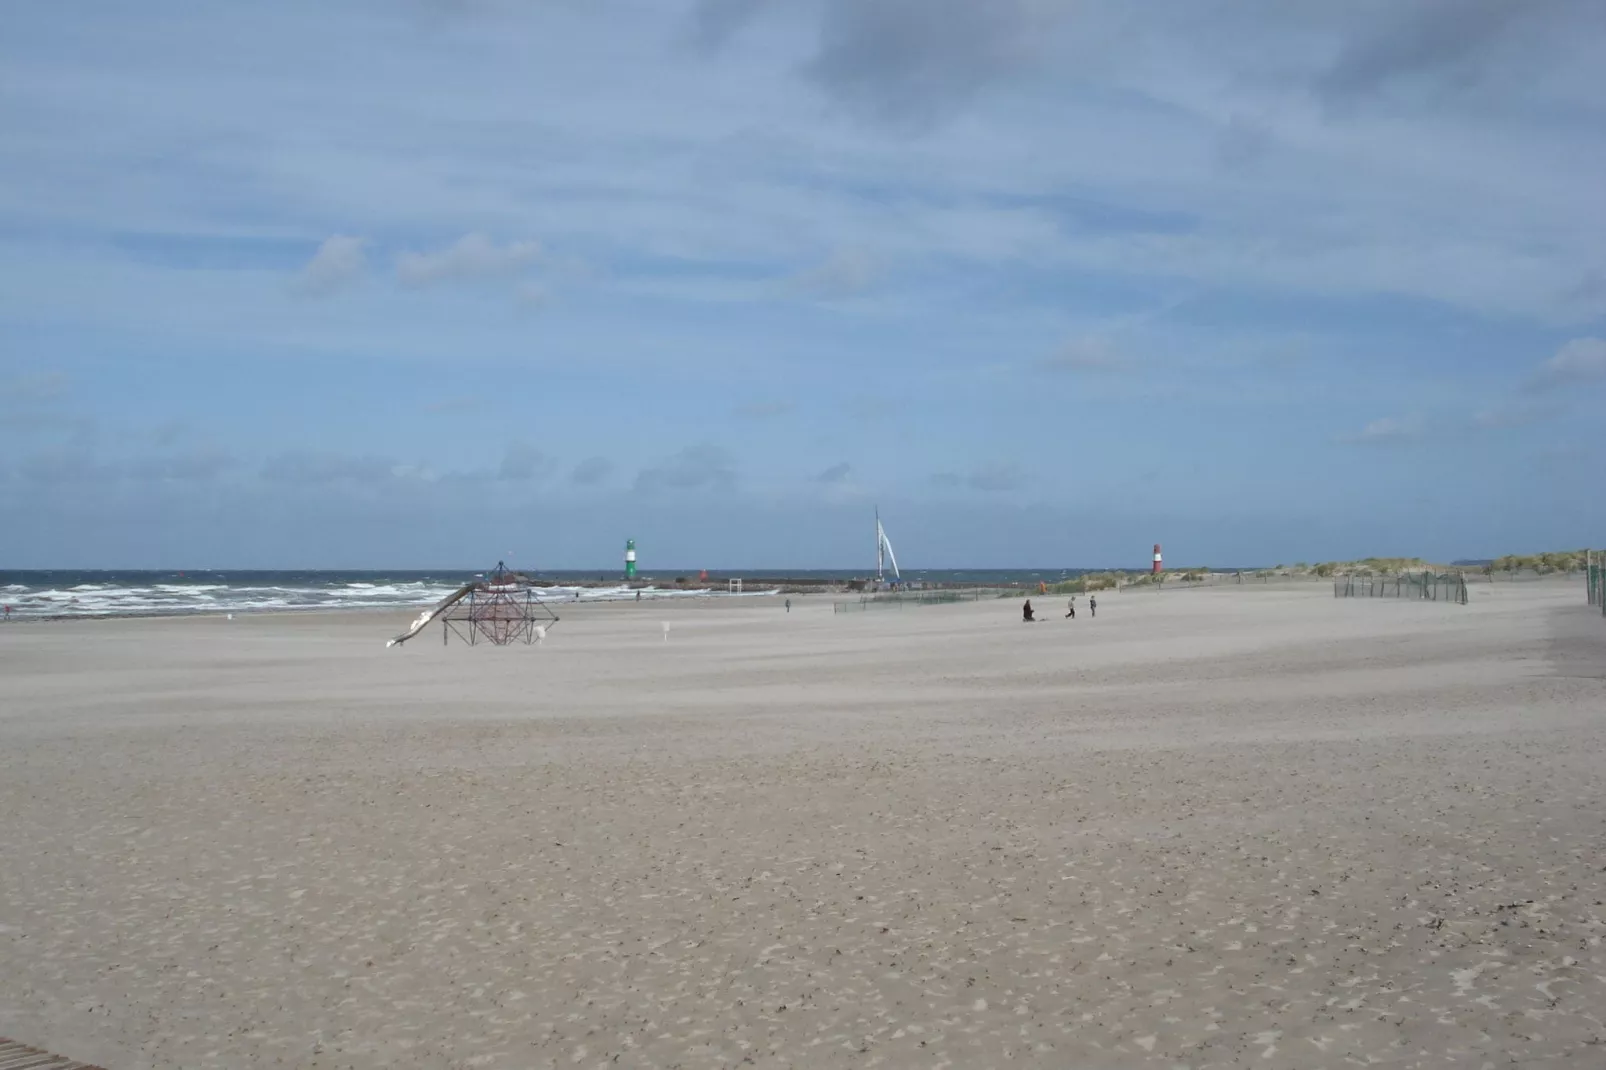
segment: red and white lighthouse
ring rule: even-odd
[[[1158,575],[1162,572],[1163,568],[1162,550],[1160,544],[1156,543],[1153,548],[1153,554],[1152,575]]]

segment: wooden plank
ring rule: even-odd
[[[0,1037],[0,1070],[102,1070],[100,1068],[51,1054],[4,1037]]]

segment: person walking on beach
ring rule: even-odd
[[[791,605],[791,599],[787,598],[785,601],[785,608],[787,613],[791,612],[790,611]]]
[[[1069,599],[1068,606],[1068,612],[1066,615],[1067,619],[1074,619],[1076,615],[1075,601],[1074,596]]]
[[[1034,622],[1035,620],[1033,609],[1030,601],[1028,598],[1023,605],[1023,622]]]
[[[1090,596],[1089,603],[1090,617],[1096,617],[1096,607],[1097,605],[1096,596]]]

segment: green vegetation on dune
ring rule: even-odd
[[[1381,571],[1397,572],[1407,570],[1415,570],[1433,567],[1430,563],[1419,557],[1369,557],[1355,562],[1355,566]]]
[[[1320,577],[1339,575],[1394,575],[1413,572],[1481,571],[1434,563],[1418,557],[1369,557],[1349,562],[1329,562],[1316,565],[1311,572]],[[1541,574],[1581,572],[1585,566],[1585,551],[1566,551],[1527,555],[1505,555],[1480,569],[1486,576],[1499,572],[1511,575],[1521,572]]]
[[[1047,593],[1051,595],[1070,595],[1088,593],[1117,588],[1129,580],[1124,574],[1111,572],[1088,574],[1077,578],[1047,585]]]
[[[1350,562],[1328,562],[1319,564],[1310,570],[1314,575],[1324,578],[1336,575],[1388,575],[1421,571],[1445,571],[1447,566],[1438,566],[1416,557],[1370,557]]]
[[[1240,572],[1224,572],[1203,567],[1171,567],[1158,574],[1146,572],[1110,572],[1092,573],[1073,579],[1047,584],[1046,594],[1054,596],[1068,596],[1126,587],[1163,586],[1169,584],[1199,584],[1211,581],[1265,581],[1278,577],[1290,579],[1309,578],[1329,579],[1342,576],[1396,576],[1425,573],[1445,574],[1482,572],[1486,575],[1528,573],[1540,575],[1579,572],[1585,568],[1586,552],[1581,550],[1525,555],[1506,555],[1479,569],[1433,563],[1420,557],[1369,557],[1351,561],[1332,561],[1314,564],[1278,565],[1273,568]]]
[[[1587,550],[1548,552],[1532,555],[1504,555],[1483,568],[1484,573],[1504,572],[1509,575],[1525,571],[1541,574],[1580,572],[1585,568]]]

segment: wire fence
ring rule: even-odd
[[[1586,565],[1585,570],[1588,605],[1600,607],[1602,614],[1606,617],[1606,551],[1586,551]]]
[[[1334,580],[1334,598],[1389,598],[1452,602],[1466,606],[1469,600],[1467,585],[1464,576],[1459,573],[1402,573],[1378,577],[1346,576]]]
[[[836,614],[860,612],[876,609],[899,609],[912,606],[959,603],[1026,595],[1031,592],[1015,589],[985,588],[967,588],[963,589],[951,589],[888,592],[865,595],[856,600],[833,602],[833,609]]]

